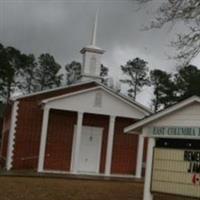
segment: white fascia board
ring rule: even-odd
[[[125,133],[129,132],[132,133],[136,131],[136,129],[140,128],[160,118],[184,107],[194,102],[196,102],[200,103],[200,98],[196,96],[193,96],[181,102],[176,104],[171,107],[168,108],[153,115],[143,119],[137,122],[136,123],[125,128],[124,131]]]
[[[10,99],[14,101],[16,100],[24,98],[33,96],[46,93],[51,92],[58,91],[60,90],[69,88],[85,84],[95,82],[94,80],[88,80],[90,81],[86,80],[88,81],[83,81],[76,83],[75,83],[71,85],[66,86],[62,86],[57,88],[50,89],[37,92],[31,94],[16,96],[17,97],[13,97]]]

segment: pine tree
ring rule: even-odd
[[[20,80],[19,89],[24,93],[29,94],[36,91],[37,87],[36,73],[37,63],[34,55],[33,54],[27,55],[24,54],[22,55],[23,67],[24,65],[23,69],[20,70],[21,82]]]
[[[4,95],[5,91],[5,82],[4,82],[6,74],[6,67],[7,63],[6,58],[6,54],[4,48],[4,47],[1,43],[0,46],[0,101],[3,101],[4,99],[5,93]]]
[[[8,102],[13,91],[19,86],[19,82],[18,77],[20,70],[23,66],[22,67],[21,53],[20,51],[12,47],[5,47],[2,45],[0,45],[0,97],[2,101],[6,101]]]
[[[100,76],[103,77],[109,76],[108,75],[109,69],[105,66],[102,64],[101,65]]]
[[[106,85],[107,85],[108,79],[108,75],[109,69],[105,66],[102,64],[101,63],[100,75],[102,78],[102,83]]]
[[[122,64],[121,68],[122,72],[126,75],[127,78],[120,80],[123,83],[128,85],[129,87],[128,91],[128,95],[134,99],[135,100],[137,95],[145,85],[149,85],[148,71],[147,62],[142,59],[138,58],[134,58],[136,59],[130,60],[123,66]]]
[[[73,84],[74,83],[79,80],[80,80],[81,76],[81,65],[80,63],[76,61],[72,61],[71,63],[66,65],[65,67],[66,73],[66,81],[67,85]]]
[[[176,102],[176,98],[175,94],[176,90],[176,87],[172,79],[172,75],[164,71],[157,69],[150,71],[150,76],[151,84],[153,87],[154,97],[152,101],[154,109],[155,112],[162,108],[167,107],[170,105],[174,104]]]
[[[47,53],[45,54],[41,54],[38,59],[38,65],[35,72],[36,84],[37,84],[36,88],[38,92],[39,89],[39,91],[49,89],[60,86],[62,81],[62,73],[60,76],[59,73],[61,67],[55,60],[53,56]]]
[[[190,66],[185,66],[179,69],[177,73],[175,75],[175,79],[177,87],[177,96],[178,101],[185,99],[194,95],[196,95],[200,96],[200,71],[197,67],[193,65],[188,65]]]

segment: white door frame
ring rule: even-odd
[[[70,171],[73,172],[74,166],[75,149],[75,146],[77,134],[77,125],[74,125],[74,132],[72,146],[71,160]],[[102,127],[90,126],[82,126],[82,128],[95,128],[101,130],[101,141],[99,150],[98,154],[99,156],[97,168],[95,172],[95,173],[99,174],[100,170],[101,155],[102,145],[103,133],[103,129]],[[80,173],[82,172],[77,172]],[[87,173],[86,171],[85,173]]]

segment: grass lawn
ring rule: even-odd
[[[127,181],[113,181],[91,180],[64,179],[62,178],[51,178],[29,177],[26,178],[22,177],[16,177],[0,176],[0,200],[142,200],[143,192],[143,184],[139,182]],[[161,195],[155,195],[153,200],[194,200],[191,198],[183,197],[179,196]]]
[[[0,200],[142,200],[143,187],[143,183],[113,181],[79,180],[66,179],[54,178],[35,178],[13,177],[5,177],[1,176],[0,179]]]

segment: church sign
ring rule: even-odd
[[[188,139],[186,138],[193,139],[200,139],[200,127],[151,127],[149,131],[150,136],[154,137],[163,138],[181,138]]]
[[[151,189],[152,192],[158,192],[171,194],[180,195],[191,197],[200,198],[200,150],[194,150],[190,149],[186,150],[180,149],[160,148],[156,147],[154,150],[153,167]]]

